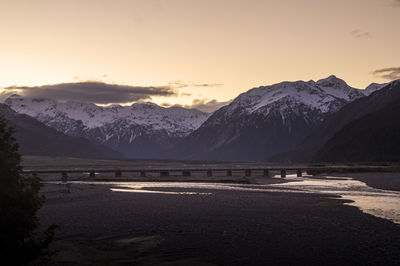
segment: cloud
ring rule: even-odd
[[[203,99],[196,99],[192,101],[192,104],[188,105],[182,105],[178,104],[172,105],[168,103],[162,103],[161,105],[165,107],[171,107],[176,106],[186,108],[194,108],[204,112],[210,113],[230,103],[232,100],[221,102],[218,101],[214,99],[213,100]]]
[[[178,89],[182,88],[193,87],[220,87],[224,85],[225,84],[219,83],[200,83],[190,82],[186,82],[179,80],[177,81],[173,81],[168,83],[168,87],[169,86],[172,88]]]
[[[127,103],[142,100],[147,100],[154,96],[162,96],[166,97],[173,96],[177,96],[175,89],[168,86],[155,87],[151,86],[145,87],[139,86],[119,85],[93,81],[87,81],[89,82],[66,83],[33,87],[10,87],[4,88],[5,92],[16,91],[23,96],[29,98],[42,98],[53,99],[59,101],[71,101],[88,102],[100,104],[121,103]]]
[[[350,33],[353,37],[358,38],[371,38],[372,36],[370,32],[365,31],[358,29],[356,29],[350,32]]]
[[[194,99],[192,103],[192,108],[195,108],[200,110],[204,112],[212,112],[230,103],[232,101],[219,102],[216,100],[215,99],[208,101],[205,99]]]
[[[386,68],[380,69],[373,71],[373,74],[381,78],[389,80],[393,80],[400,79],[400,67],[394,67],[390,68]]]

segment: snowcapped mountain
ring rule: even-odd
[[[308,81],[284,82],[269,86],[263,86],[252,89],[240,95],[230,104],[213,113],[205,123],[178,144],[174,151],[174,156],[189,159],[239,160],[265,160],[275,154],[289,150],[296,146],[313,128],[324,120],[328,115],[337,111],[346,104],[365,95],[362,91],[349,86],[342,80],[334,76],[316,81]]]
[[[108,107],[103,107],[89,103],[71,102],[59,103],[55,101],[47,99],[29,99],[21,97],[17,95],[13,95],[4,102],[17,112],[29,115],[65,134],[72,136],[84,137],[94,142],[104,144],[130,157],[150,158],[159,156],[178,139],[184,137],[197,128],[206,120],[209,115],[196,109],[187,109],[179,107],[164,108],[152,103],[136,103],[130,106],[123,106],[115,105]]]
[[[302,81],[290,82],[284,82],[269,86],[263,86],[249,90],[249,91],[240,95],[229,105],[228,112],[233,112],[238,109],[248,113],[258,112],[267,115],[271,108],[265,108],[276,102],[283,102],[290,103],[289,105],[303,104],[313,110],[317,110],[322,113],[333,112],[339,108],[345,103],[364,96],[363,91],[348,86],[344,81],[333,76],[329,76],[328,78],[320,80],[316,82],[311,80],[307,82]],[[284,110],[288,105],[282,104]]]

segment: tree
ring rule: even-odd
[[[37,261],[44,257],[48,254],[47,249],[48,245],[53,237],[55,226],[52,226],[38,236],[35,232],[39,223],[36,213],[44,201],[44,197],[40,196],[39,192],[41,185],[40,180],[36,175],[26,176],[21,174],[21,157],[18,153],[18,144],[13,136],[14,130],[9,126],[3,118],[0,118],[0,226],[1,230],[0,239],[0,261],[2,265],[16,265],[27,264],[28,262]]]

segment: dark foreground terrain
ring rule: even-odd
[[[189,189],[192,191],[213,193],[209,195],[189,194],[166,194],[115,192],[110,191],[110,185],[71,184],[71,193],[60,193],[61,185],[47,184],[43,190],[47,196],[47,201],[39,213],[43,226],[53,223],[60,224],[52,249],[60,251],[53,259],[53,265],[186,265],[370,265],[400,265],[400,226],[392,222],[363,213],[354,207],[343,205],[344,201],[339,199],[316,194],[273,192],[256,192],[223,190]],[[165,191],[178,189],[164,188]]]

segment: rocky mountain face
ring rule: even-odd
[[[94,104],[75,102],[60,103],[52,100],[44,99],[26,99],[17,95],[13,95],[4,102],[18,113],[26,114],[35,118],[47,125],[70,136],[82,137],[88,139],[94,143],[102,144],[131,158],[159,158],[179,139],[187,135],[201,125],[207,119],[208,114],[195,109],[187,109],[178,107],[164,108],[151,103],[137,103],[130,106],[121,106],[101,107]]]
[[[292,151],[280,154],[271,159],[275,161],[288,161],[305,162],[315,160],[321,161],[324,158],[328,159],[328,157],[316,155],[323,147],[327,141],[348,124],[369,114],[374,113],[400,99],[400,80],[397,80],[390,83],[371,93],[369,96],[358,99],[346,105],[337,112],[333,113],[320,124],[312,130],[308,136]],[[369,127],[373,127],[372,123]],[[365,145],[369,145],[369,143],[365,143]]]
[[[75,157],[98,158],[122,158],[123,155],[108,148],[101,145],[92,144],[89,140],[82,138],[68,136],[50,127],[27,115],[18,113],[14,111],[8,106],[4,104],[0,104],[0,117],[4,117],[15,130],[15,137],[19,145],[19,152],[24,155],[60,156]]]
[[[317,81],[310,81],[284,82],[270,86],[264,86],[252,89],[240,95],[230,104],[213,113],[203,125],[181,141],[173,150],[172,156],[184,159],[199,159],[245,161],[263,161],[276,154],[291,150],[299,144],[311,131],[331,114],[336,112],[342,107],[348,103],[365,96],[364,91],[350,87],[342,80],[334,76]]]

